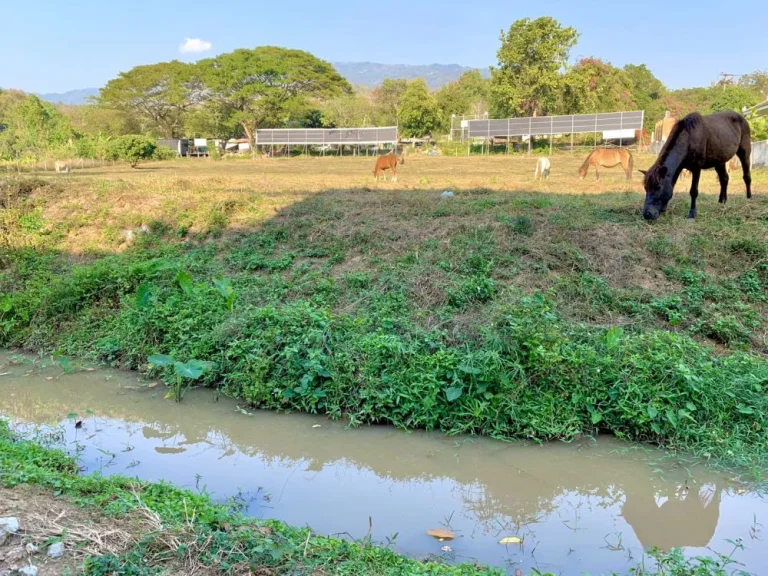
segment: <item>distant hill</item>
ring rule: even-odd
[[[99,89],[97,88],[84,88],[86,89],[72,90],[67,92],[61,93],[39,94],[38,96],[43,100],[54,103],[59,103],[69,105],[82,105],[88,103],[87,98],[98,95]]]
[[[424,78],[431,89],[437,89],[449,82],[456,80],[465,72],[473,69],[457,65],[434,64],[430,65],[394,65],[365,62],[360,63],[352,62],[337,62],[332,65],[353,85],[372,87],[380,85],[385,78],[412,80],[419,77]],[[484,75],[488,75],[487,69],[482,71]]]
[[[424,78],[431,89],[437,89],[449,82],[456,80],[465,72],[473,69],[457,65],[432,64],[428,65],[394,65],[364,62],[340,62],[334,64],[335,68],[353,85],[368,87],[375,87],[380,85],[385,78],[412,80],[419,77]],[[54,103],[60,103],[70,105],[79,105],[86,104],[89,97],[98,95],[99,88],[86,88],[60,93],[38,94],[41,99]],[[484,75],[488,75],[487,69],[481,71]]]

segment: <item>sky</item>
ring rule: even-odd
[[[572,60],[592,55],[616,65],[645,63],[670,88],[710,85],[723,72],[738,74],[768,68],[768,43],[765,39],[767,18],[763,0],[743,0],[731,11],[714,0],[707,2],[686,0],[634,2],[618,1],[612,10],[608,1],[578,0],[521,1],[515,0],[380,0],[373,2],[340,0],[325,2],[314,0],[136,0],[121,2],[114,0],[1,0],[3,32],[0,36],[0,86],[44,93],[103,86],[110,78],[137,65],[176,59],[190,61],[239,48],[274,45],[306,50],[327,61],[376,62],[391,64],[456,64],[485,68],[496,63],[500,32],[522,17],[552,16],[581,33],[579,42],[570,55]]]

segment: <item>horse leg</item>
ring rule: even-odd
[[[741,163],[743,172],[743,177],[746,187],[747,198],[750,199],[752,195],[751,190],[751,142],[748,140],[740,146],[737,152],[737,155]]]
[[[392,182],[397,182],[397,164],[395,161],[395,163],[392,167],[392,174],[393,174],[392,178]]]
[[[599,181],[599,173],[598,169],[599,165],[598,164],[594,164],[596,176],[596,181]]]
[[[694,219],[696,216],[696,202],[698,194],[699,193],[698,188],[701,171],[698,169],[692,169],[691,172],[691,187],[690,191],[691,203],[688,219]]]
[[[725,164],[721,164],[723,165],[716,166],[715,169],[719,179],[721,187],[720,193],[718,201],[721,204],[725,204],[727,201],[727,191],[729,180],[727,169]]]

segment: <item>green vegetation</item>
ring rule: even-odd
[[[694,228],[683,229],[675,211],[656,227],[639,223],[632,205],[637,199],[622,194],[587,196],[496,192],[490,189],[459,189],[453,202],[435,202],[434,192],[410,191],[407,198],[383,192],[324,192],[282,208],[280,216],[238,233],[227,232],[234,214],[247,214],[260,205],[247,200],[254,190],[228,197],[231,187],[253,186],[212,179],[198,185],[206,194],[196,198],[195,213],[178,209],[159,182],[138,189],[138,202],[165,202],[146,233],[119,254],[95,253],[80,262],[57,256],[52,248],[69,236],[79,212],[66,219],[47,220],[43,208],[60,197],[54,188],[31,194],[39,182],[8,187],[4,269],[0,276],[0,344],[94,359],[129,368],[147,369],[147,357],[162,353],[183,364],[195,359],[216,365],[198,378],[256,406],[348,417],[353,424],[389,423],[402,427],[542,440],[606,431],[630,440],[650,441],[719,461],[765,470],[768,369],[765,354],[768,235],[758,205],[729,205],[728,213],[712,214]],[[83,224],[103,249],[115,232]],[[168,382],[182,390],[175,373],[168,372]],[[107,208],[92,207],[94,216]]]
[[[145,161],[151,159],[155,156],[157,149],[157,145],[154,139],[145,136],[137,135],[124,135],[110,142],[108,154],[111,159],[124,161],[129,163],[132,168],[136,168],[141,161]]]

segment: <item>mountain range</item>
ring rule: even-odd
[[[362,62],[338,62],[333,65],[351,84],[364,87],[377,87],[386,78],[411,80],[417,78],[424,78],[431,89],[436,89],[459,78],[463,73],[473,69],[457,65],[432,64],[428,65],[399,65]],[[99,93],[99,88],[86,88],[60,93],[38,94],[41,99],[51,102],[72,105],[79,105],[86,104],[89,97],[95,96]],[[484,75],[488,75],[487,70],[481,70]]]

